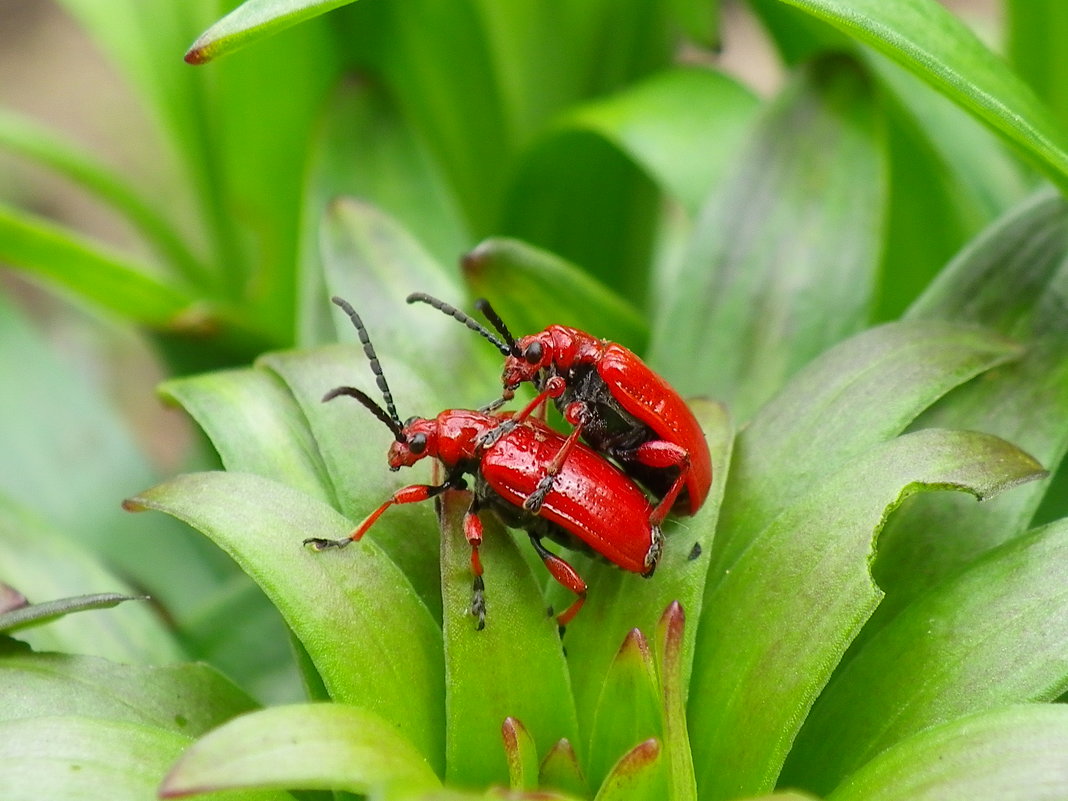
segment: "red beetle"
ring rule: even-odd
[[[483,507],[493,510],[505,525],[527,531],[532,544],[554,579],[579,597],[556,619],[564,627],[575,616],[585,601],[587,585],[570,564],[544,547],[541,541],[544,536],[565,546],[591,552],[628,571],[648,576],[654,572],[661,550],[660,511],[628,477],[589,448],[576,444],[543,498],[538,514],[525,509],[525,502],[542,486],[546,469],[566,443],[564,437],[537,420],[515,421],[512,417],[479,411],[447,410],[432,419],[412,418],[402,424],[362,320],[348,303],[336,297],[332,300],[348,313],[356,327],[385,402],[385,410],[358,388],[336,387],[323,397],[324,402],[345,394],[356,399],[384,423],[395,436],[387,456],[391,471],[429,457],[438,458],[445,467],[445,480],[439,485],[412,485],[400,489],[365,518],[348,537],[337,540],[310,538],[303,542],[317,548],[342,547],[361,538],[385,510],[393,505],[425,501],[448,489],[466,489],[465,473],[474,476],[473,500],[464,518],[464,534],[470,546],[474,584],[471,611],[483,629],[485,618],[483,570],[478,553],[484,531],[478,513]]]
[[[406,301],[427,303],[460,321],[489,340],[505,355],[502,398],[487,408],[494,409],[513,397],[518,385],[529,380],[540,391],[533,401],[512,418],[519,422],[529,417],[550,398],[574,429],[548,467],[544,483],[525,501],[526,509],[536,512],[561,468],[570,457],[579,435],[595,450],[615,459],[627,474],[639,481],[660,499],[666,510],[678,505],[680,513],[693,514],[704,504],[712,482],[711,458],[702,429],[686,403],[670,385],[627,348],[567,326],[551,325],[542,331],[516,340],[485,299],[475,304],[502,336],[503,341],[458,309],[424,293],[412,293]]]

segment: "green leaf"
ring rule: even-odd
[[[890,154],[890,206],[882,270],[883,276],[877,312],[878,319],[898,318],[969,238],[1030,191],[1024,169],[1015,156],[992,131],[902,67],[873,51],[864,51],[865,60],[880,81],[886,101]],[[927,225],[928,220],[938,218],[939,226]]]
[[[590,588],[587,603],[569,627],[566,640],[571,678],[580,720],[588,726],[593,719],[606,675],[624,637],[634,628],[651,632],[657,630],[662,613],[673,601],[678,601],[691,620],[699,620],[721,500],[728,478],[734,430],[723,406],[706,402],[695,402],[691,407],[705,431],[712,458],[714,477],[710,494],[701,510],[693,518],[671,517],[664,524],[664,548],[654,576],[646,579],[600,561],[587,559],[581,570]],[[688,685],[697,626],[690,626],[685,629],[680,662],[680,681],[683,687]],[[664,748],[670,748],[673,741],[667,741]]]
[[[549,751],[542,760],[539,772],[539,783],[541,787],[560,790],[580,798],[589,798],[591,794],[573,748],[568,740],[562,738]]]
[[[909,311],[909,318],[942,318],[984,324],[1016,338],[1027,347],[1021,357],[954,391],[914,422],[914,427],[951,427],[985,431],[1014,442],[1051,470],[1061,463],[1068,449],[1068,321],[1062,302],[1068,287],[1068,204],[1058,195],[1044,191],[1012,211],[967,247]],[[1041,481],[999,500],[981,512],[950,499],[919,499],[889,525],[876,569],[876,577],[888,592],[886,606],[872,623],[880,623],[925,589],[985,551],[1025,531],[1050,485]]]
[[[900,0],[891,4],[880,0],[782,0],[833,25],[905,66],[1019,146],[1044,173],[1063,188],[1068,186],[1068,154],[1064,132],[1030,89],[955,16],[933,0]]]
[[[797,9],[784,4],[779,0],[747,0],[747,5],[758,19],[775,46],[779,56],[788,65],[795,66],[822,53],[834,51],[850,51],[850,43],[847,37],[829,25]]]
[[[192,657],[215,666],[265,704],[287,703],[306,700],[310,697],[304,691],[294,651],[304,651],[275,607],[251,578],[240,572],[194,608],[183,613],[183,641]],[[309,669],[320,686],[321,680],[313,667]],[[321,700],[328,697],[325,690],[317,697]],[[238,627],[233,624],[235,620],[242,621]]]
[[[547,250],[583,267],[592,277],[627,297],[642,298],[648,296],[648,273],[655,242],[660,201],[659,190],[652,178],[627,155],[599,132],[571,127],[537,140],[522,155],[501,205],[500,219],[493,232],[520,239]]]
[[[989,331],[968,326],[929,321],[912,321],[873,328],[838,345],[800,371],[738,436],[731,467],[732,475],[725,497],[721,524],[718,528],[711,581],[716,581],[733,560],[780,512],[802,496],[815,483],[874,446],[900,433],[918,414],[951,389],[1019,353],[1016,345]]]
[[[136,323],[166,330],[189,331],[210,324],[210,316],[192,310],[193,298],[188,292],[163,280],[152,277],[152,268],[127,257],[107,251],[104,247],[60,226],[0,204],[0,259],[70,291],[76,296]]]
[[[665,611],[657,625],[654,646],[663,704],[665,765],[668,776],[669,796],[673,801],[695,801],[697,797],[694,769],[686,719],[686,707],[688,684],[684,677],[688,675],[692,653],[686,650],[685,627],[685,616],[682,606],[674,601]]]
[[[597,99],[569,111],[554,127],[553,131],[586,130],[598,134],[634,161],[669,195],[681,202],[688,212],[695,214],[711,189],[722,177],[741,144],[759,105],[756,95],[724,74],[703,68],[682,67],[665,70],[631,85],[611,96]]]
[[[492,238],[482,242],[463,257],[464,276],[473,294],[487,298],[515,336],[537,332],[552,324],[569,325],[586,331],[595,332],[595,336],[620,343],[636,352],[644,350],[648,337],[648,325],[641,313],[625,299],[566,260],[517,240],[502,238]]]
[[[1068,126],[1068,59],[1064,50],[1060,45],[1068,34],[1068,8],[1056,0],[1008,0],[1004,5],[1005,26],[1007,30],[1007,55],[1015,70],[1045,102],[1056,115],[1063,127]]]
[[[922,730],[970,714],[1014,703],[1055,700],[1068,686],[1068,617],[1064,613],[1068,592],[1068,523],[1068,519],[1007,543],[908,606],[867,643],[829,685],[813,709],[784,771],[784,783],[825,793],[885,749]]]
[[[77,596],[23,606],[0,614],[0,631],[7,632],[44,624],[74,612],[112,608],[125,601],[136,600],[148,600],[148,596],[135,596],[109,592]]]
[[[948,798],[966,798],[972,801],[1027,801],[1062,798],[1068,793],[1068,781],[1064,769],[1064,755],[1068,748],[1068,709],[1061,705],[1032,705],[1012,707],[971,716],[923,732],[882,753],[850,778],[829,797],[827,801],[935,801]]]
[[[84,187],[95,196],[112,207],[137,228],[167,262],[174,272],[188,280],[195,281],[203,276],[204,268],[169,222],[136,190],[111,168],[101,163],[49,129],[7,109],[0,108],[0,146],[21,156],[36,161]]]
[[[501,725],[501,732],[508,769],[510,790],[530,791],[538,788],[539,776],[537,748],[528,730],[518,719],[508,716]]]
[[[56,716],[0,722],[0,793],[8,801],[36,801],[47,798],[105,798],[115,801],[141,801],[155,797],[155,791],[168,766],[188,743],[189,738],[168,730],[122,721],[110,721],[68,716]]]
[[[665,798],[666,786],[662,769],[660,744],[657,740],[651,739],[637,745],[620,758],[598,791],[594,801],[654,801]]]
[[[19,637],[39,649],[61,649],[132,662],[170,661],[179,658],[181,652],[171,631],[150,605],[129,604],[113,611],[79,615],[75,618],[52,620],[65,612],[114,606],[121,598],[136,597],[134,588],[101,563],[100,554],[90,552],[74,540],[66,538],[0,493],[0,580],[16,586],[29,599],[51,599],[77,593],[83,596],[27,606],[0,615],[0,628],[14,627],[53,620],[48,626],[22,630]]]
[[[355,0],[247,0],[213,25],[196,40],[185,55],[186,63],[201,64],[232,52],[260,39],[273,35],[279,31],[321,14],[350,3]]]
[[[462,519],[471,501],[465,493],[446,493],[442,498],[441,579],[444,608],[447,780],[467,787],[506,782],[509,772],[500,742],[500,724],[508,716],[520,719],[533,738],[541,754],[561,738],[575,739],[576,722],[565,663],[555,620],[547,613],[544,598],[530,566],[511,537],[489,514],[482,515],[486,534],[479,553],[484,569],[486,617],[484,630],[479,631],[469,612],[472,600],[471,550],[464,536]],[[522,643],[522,658],[517,658],[517,644]]]
[[[126,502],[128,508],[162,510],[198,528],[234,558],[242,568],[259,583],[306,648],[334,699],[361,706],[386,718],[436,766],[442,765],[441,643],[438,628],[402,573],[387,559],[371,538],[342,551],[315,552],[300,544],[307,536],[344,537],[352,525],[327,506],[290,488],[254,475],[235,473],[204,473],[179,476]],[[353,643],[370,643],[376,647],[353,648]]]
[[[252,473],[286,484],[324,502],[335,504],[325,466],[316,444],[309,431],[303,413],[286,387],[274,374],[261,368],[219,371],[171,380],[161,385],[159,391],[164,397],[181,405],[210,438],[228,471]]]
[[[982,499],[1044,473],[1034,460],[1003,440],[973,432],[924,430],[873,447],[824,480],[778,515],[738,557],[728,572],[707,594],[698,634],[690,694],[690,729],[701,798],[718,799],[771,790],[803,719],[850,642],[883,596],[869,574],[874,542],[889,513],[910,495],[926,489],[962,489]]]
[[[161,798],[184,797],[217,790],[247,788],[330,789],[397,797],[441,787],[426,758],[387,721],[362,708],[337,703],[291,705],[271,708],[239,717],[204,736],[183,753],[160,787]]]
[[[456,201],[425,145],[405,123],[395,102],[379,83],[343,81],[324,105],[319,135],[313,140],[305,203],[299,282],[298,342],[304,346],[334,340],[335,325],[325,299],[333,293],[359,300],[371,276],[382,275],[388,282],[392,274],[379,269],[372,258],[366,267],[359,253],[406,255],[400,242],[391,247],[382,242],[376,251],[373,244],[376,234],[399,240],[402,235],[418,241],[433,258],[421,254],[416,264],[399,257],[393,260],[397,284],[413,283],[406,290],[443,291],[442,273],[454,277],[456,257],[470,242],[456,207]],[[337,201],[338,197],[373,198],[374,208],[354,200]],[[332,245],[322,236],[324,221]],[[340,229],[347,224],[350,230],[345,240]],[[372,240],[359,247],[362,236]],[[324,287],[324,267],[329,290]]]
[[[132,666],[91,657],[54,653],[36,653],[10,642],[0,642],[0,721],[60,715],[123,721],[166,730],[187,736],[196,736],[234,716],[255,708],[254,702],[214,668],[201,664],[184,664],[155,667]]]
[[[591,726],[588,765],[587,773],[592,784],[598,786],[606,779],[618,759],[637,742],[642,742],[651,738],[662,740],[664,727],[659,685],[652,654],[644,634],[635,628],[627,634],[607,672]]]
[[[326,469],[328,491],[338,504],[338,509],[354,523],[361,520],[400,488],[414,481],[429,481],[429,464],[419,465],[406,475],[389,471],[385,456],[393,436],[374,416],[350,398],[339,398],[325,405],[321,400],[327,391],[339,385],[362,386],[375,397],[378,393],[363,350],[348,346],[331,346],[311,352],[270,353],[261,358],[259,366],[270,370],[282,379],[300,409]],[[437,555],[438,532],[433,523],[430,504],[403,504],[393,508],[377,522],[369,536],[402,571],[437,620],[440,615],[440,573]],[[383,355],[379,350],[393,391],[406,419],[414,411],[404,399],[416,398],[430,405],[430,415],[446,406],[426,385],[427,370],[410,368],[407,363]],[[375,341],[389,346],[390,339],[375,337]],[[336,314],[348,322],[339,309]]]
[[[852,61],[836,55],[810,65],[769,110],[732,172],[705,206],[686,257],[674,281],[666,289],[656,319],[649,361],[685,394],[709,394],[727,401],[737,419],[744,420],[794,372],[832,344],[863,327],[868,317],[879,262],[885,198],[884,159],[878,116],[867,75]],[[698,316],[691,313],[696,306],[706,310]]]

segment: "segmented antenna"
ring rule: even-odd
[[[346,312],[355,327],[379,389],[384,399],[389,419],[388,425],[398,441],[405,442],[402,432],[403,425],[397,411],[390,391],[376,353],[361,319],[353,307],[341,297],[333,296],[332,302]],[[353,388],[341,387],[337,390],[346,390],[338,393],[348,395],[358,400],[385,422],[386,414],[378,405],[363,393]],[[337,396],[327,392],[324,401]]]
[[[392,418],[371,398],[357,388],[345,386],[341,386],[331,390],[323,396],[322,402],[326,402],[340,396],[346,396],[353,397],[358,401],[388,427],[397,441],[406,442],[401,426]]]
[[[508,352],[504,355],[521,356],[519,349],[513,336],[499,316],[486,299],[479,299],[475,301],[475,306],[486,318],[501,335],[504,339],[508,346]]]
[[[409,295],[406,300],[410,304],[416,302],[425,303],[459,321],[472,330],[478,333],[490,342],[505,356],[510,355],[512,349],[475,320],[460,310],[447,303],[425,293],[416,292]]]

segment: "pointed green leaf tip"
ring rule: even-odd
[[[355,0],[249,0],[213,25],[196,40],[185,55],[184,60],[191,65],[203,64],[217,57],[231,53],[248,44],[267,37],[296,24],[350,3]]]

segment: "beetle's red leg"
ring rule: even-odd
[[[342,548],[354,541],[358,541],[386,510],[393,505],[421,502],[429,499],[454,486],[454,482],[448,481],[441,485],[412,485],[399,489],[386,501],[365,518],[348,537],[338,539],[308,538],[303,541],[303,545],[312,545],[315,550],[323,550],[329,548]]]
[[[678,467],[679,475],[650,515],[650,523],[658,527],[670,510],[684,487],[691,468],[689,452],[677,444],[662,440],[653,440],[642,444],[634,451],[634,458],[643,465],[655,468],[665,468]]]
[[[561,628],[566,627],[579,611],[585,602],[587,594],[587,586],[585,582],[568,562],[551,552],[542,545],[539,538],[531,533],[530,540],[537,553],[554,579],[567,589],[575,593],[578,597],[564,612],[557,616],[557,623]]]
[[[582,432],[586,417],[586,405],[581,402],[570,403],[565,412],[565,417],[574,427],[546,469],[545,475],[541,478],[536,488],[524,502],[523,508],[537,515],[554,483],[555,479]]]
[[[477,619],[477,629],[482,630],[485,626],[486,609],[484,595],[484,588],[483,569],[478,551],[483,539],[483,526],[478,514],[477,498],[472,503],[464,517],[463,524],[465,537],[471,548],[471,567],[474,574],[472,600],[470,610],[471,614]]]

